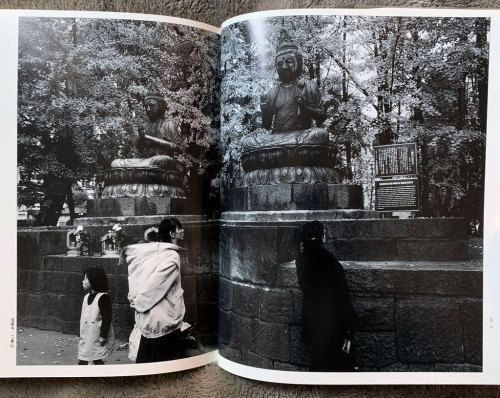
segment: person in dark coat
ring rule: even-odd
[[[340,371],[355,371],[355,365],[354,353],[350,346],[354,331],[357,327],[359,322],[351,301],[343,267],[331,252],[323,247],[324,235],[323,225],[318,221],[305,223],[302,229],[302,239],[303,249],[296,258],[296,266],[299,285],[303,293],[302,322],[302,340],[309,347],[311,354],[311,364],[310,371],[321,371],[325,372]]]

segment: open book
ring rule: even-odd
[[[226,370],[245,377],[274,382],[311,384],[446,383],[491,384],[499,382],[498,295],[498,186],[495,126],[499,126],[498,78],[500,14],[496,11],[380,9],[376,10],[292,10],[250,14],[228,20],[219,28],[181,19],[153,15],[69,12],[1,11],[2,61],[1,120],[5,143],[1,164],[5,177],[1,236],[7,250],[2,268],[1,373],[3,377],[121,376],[179,371],[216,361]]]

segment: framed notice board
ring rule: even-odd
[[[413,177],[411,178],[391,179],[375,181],[375,202],[377,211],[420,211],[418,177]]]
[[[404,143],[402,144],[398,144],[378,146],[374,146],[374,157],[375,161],[374,165],[375,171],[375,177],[401,176],[404,175],[417,175],[417,150],[416,143]]]

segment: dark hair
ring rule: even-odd
[[[101,268],[94,267],[86,270],[84,276],[86,275],[92,289],[98,292],[104,292],[108,290],[108,278],[106,272]]]
[[[148,242],[153,242],[157,241],[158,237],[158,233],[154,230],[153,230],[149,232],[148,233],[146,237]]]
[[[174,232],[178,229],[182,229],[182,225],[180,221],[176,218],[172,218],[168,219],[164,219],[159,225],[158,230],[158,235],[159,241],[164,242],[171,242],[171,239],[170,232]]]
[[[314,249],[320,247],[323,243],[324,228],[321,222],[317,221],[308,222],[302,226],[302,240],[305,250],[310,249]]]

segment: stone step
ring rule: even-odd
[[[18,230],[18,263],[23,265],[23,267],[38,266],[40,259],[47,255],[58,254],[66,254],[68,250],[66,244],[67,231],[75,227],[41,228],[27,228]],[[182,222],[185,232],[185,239],[183,245],[191,248],[191,255],[196,258],[196,262],[214,262],[218,264],[219,230],[219,221],[208,221],[202,216],[175,216]],[[122,223],[123,232],[130,244],[144,237],[144,231],[153,226],[157,226],[165,217],[159,217],[137,217],[131,218],[123,217],[113,218],[77,219],[89,234],[92,239],[96,240],[96,248],[98,245],[97,240],[108,232],[115,223]],[[202,247],[206,251],[203,256],[200,251]]]
[[[355,209],[338,209],[336,210],[300,210],[278,211],[237,211],[225,212],[221,214],[221,221],[224,222],[263,222],[276,221],[280,222],[285,221],[300,221],[317,220],[328,221],[346,219],[376,219],[380,218],[380,213],[375,211]]]
[[[473,261],[442,261],[438,262],[420,261],[341,261],[351,290],[353,294],[382,294],[427,295],[458,296],[463,295],[482,298],[482,287],[483,265],[482,261],[475,260]],[[279,264],[276,287],[298,287],[295,261]]]
[[[236,279],[246,279],[272,286],[276,281],[278,265],[295,259],[299,251],[300,229],[305,222],[317,219],[323,220],[326,238],[325,247],[334,253],[339,260],[406,261],[463,261],[469,259],[468,249],[467,220],[459,218],[421,219],[336,219],[337,211],[320,213],[316,212],[304,212],[293,215],[289,212],[255,212],[223,213],[221,217],[221,275]],[[316,217],[323,214],[323,218]]]
[[[403,219],[382,219],[374,217],[378,212],[359,210],[321,210],[309,211],[293,210],[289,211],[279,211],[223,212],[220,219],[223,226],[254,227],[279,226],[300,228],[305,222],[316,220],[321,221],[325,227],[327,238],[341,239],[352,238],[362,239],[371,238],[375,239],[399,237],[404,238],[459,238],[463,239],[468,237],[468,226],[466,218],[425,218]]]
[[[157,225],[164,219],[173,217],[177,218],[183,223],[192,223],[204,221],[207,221],[207,217],[200,215],[147,215],[139,216],[141,215],[127,216],[124,215],[120,216],[109,216],[87,217],[76,218],[74,221],[74,226],[112,226],[117,223],[125,225],[135,225],[144,226]]]

